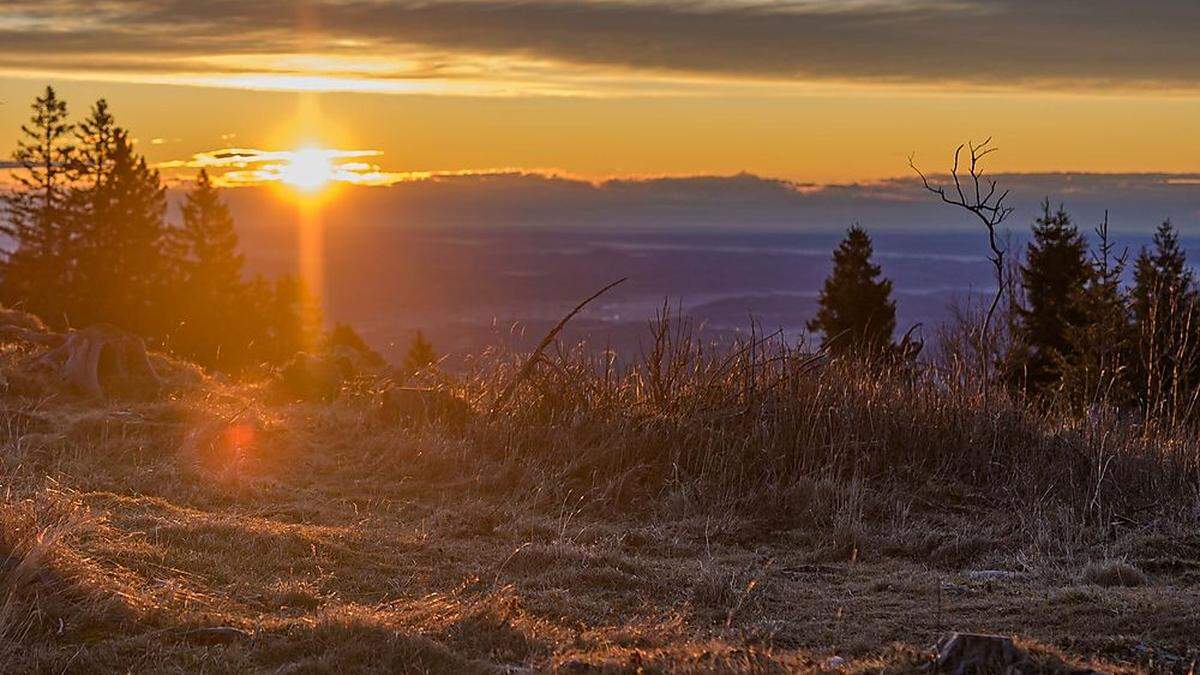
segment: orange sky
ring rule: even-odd
[[[552,170],[585,177],[746,172],[821,183],[868,180],[905,174],[910,152],[924,165],[942,169],[955,142],[992,135],[1001,149],[991,168],[1006,171],[1195,172],[1200,168],[1200,50],[1194,37],[1200,14],[1194,3],[1167,1],[1147,4],[1134,16],[1117,0],[1053,2],[1054,12],[1016,0],[933,3],[911,0],[743,2],[739,0],[545,0],[517,3],[500,0],[343,0],[259,3],[114,0],[89,11],[83,0],[11,1],[0,21],[0,149],[7,156],[37,90],[52,82],[80,115],[96,97],[104,96],[153,162],[185,166],[195,155],[231,147],[270,152],[308,145],[362,152],[342,160],[377,176],[427,171]],[[991,32],[974,28],[982,16]]]

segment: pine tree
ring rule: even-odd
[[[437,363],[438,358],[432,346],[425,337],[422,331],[418,330],[411,341],[403,363],[403,369],[406,373],[411,374],[421,371]]]
[[[348,350],[357,354],[363,363],[373,367],[381,367],[387,362],[380,354],[373,349],[351,325],[339,322],[326,334],[324,342],[324,349],[332,354],[342,350]]]
[[[1187,265],[1186,255],[1180,246],[1177,233],[1168,219],[1158,227],[1153,239],[1153,250],[1142,249],[1135,263],[1131,304],[1137,328],[1139,348],[1138,384],[1151,405],[1168,405],[1187,399],[1194,383],[1199,382],[1200,356],[1196,340],[1200,319],[1197,315],[1198,297],[1194,275]]]
[[[1033,241],[1028,244],[1025,263],[1020,270],[1026,306],[1018,308],[1018,336],[1023,355],[1022,363],[1010,364],[1011,371],[1019,382],[1034,390],[1060,382],[1063,362],[1071,363],[1076,357],[1069,337],[1072,330],[1084,325],[1087,320],[1083,296],[1092,271],[1087,259],[1087,243],[1062,207],[1052,213],[1047,199],[1043,204],[1043,213],[1033,225]]]
[[[870,261],[873,251],[870,236],[859,226],[854,224],[833,254],[834,268],[825,282],[819,300],[819,312],[807,325],[810,331],[823,333],[822,345],[835,353],[867,355],[875,354],[889,349],[895,326],[895,303],[891,298],[892,284],[890,280],[879,278],[882,269]]]
[[[1157,229],[1153,239],[1153,251],[1143,248],[1135,262],[1134,273],[1134,289],[1132,295],[1132,303],[1135,316],[1139,322],[1146,322],[1150,317],[1157,303],[1165,302],[1169,305],[1179,305],[1179,300],[1190,301],[1196,298],[1194,273],[1187,267],[1186,254],[1179,245],[1178,235],[1170,220],[1166,220]]]
[[[29,123],[21,127],[22,136],[12,157],[22,170],[15,173],[16,187],[3,196],[7,221],[0,231],[12,238],[15,248],[3,263],[2,295],[4,303],[20,306],[41,316],[54,325],[61,325],[63,321],[62,299],[71,287],[71,268],[73,256],[70,247],[71,237],[67,204],[75,163],[75,147],[68,141],[73,126],[67,121],[67,105],[50,86],[32,105],[33,114]]]
[[[236,370],[246,365],[251,337],[249,322],[254,320],[246,297],[247,287],[242,278],[244,259],[238,252],[238,240],[232,216],[203,168],[198,174],[195,186],[187,195],[182,206],[182,225],[175,233],[175,245],[182,260],[178,329],[171,344],[176,350],[204,365],[225,370]]]
[[[84,194],[90,188],[94,188],[100,185],[110,173],[113,163],[113,153],[117,136],[120,132],[106,100],[102,98],[96,101],[87,118],[76,126],[75,134],[79,149],[76,159],[79,177],[83,182]]]
[[[125,130],[116,129],[111,152],[111,165],[91,194],[86,228],[80,233],[81,241],[79,290],[83,292],[78,308],[79,323],[108,322],[149,337],[163,336],[170,326],[166,310],[172,300],[173,266],[167,256],[169,233],[164,217],[166,207],[164,192],[158,172],[148,167],[144,158],[136,154]]]
[[[251,296],[255,304],[260,336],[256,338],[259,357],[266,362],[276,364],[282,363],[300,351],[309,351],[319,347],[319,334],[322,321],[320,309],[300,281],[292,276],[284,276],[275,280],[273,287],[259,276],[251,285]]]

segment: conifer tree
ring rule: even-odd
[[[437,363],[438,358],[431,344],[425,337],[422,331],[418,330],[411,341],[403,363],[403,370],[409,374],[416,373]]]
[[[113,152],[117,136],[120,131],[105,99],[101,98],[97,100],[91,109],[88,117],[76,126],[75,135],[78,142],[78,151],[76,161],[84,193],[87,194],[89,188],[94,189],[106,179],[112,168]]]
[[[1152,405],[1167,404],[1188,397],[1194,384],[1200,382],[1197,371],[1200,367],[1200,347],[1196,343],[1200,319],[1196,314],[1198,296],[1194,274],[1188,267],[1185,253],[1180,246],[1177,233],[1168,219],[1159,226],[1154,236],[1152,250],[1142,249],[1135,262],[1131,304],[1137,328],[1139,348],[1138,384]]]
[[[256,312],[260,319],[261,336],[256,340],[260,347],[261,358],[270,363],[282,363],[298,352],[312,350],[319,347],[319,329],[322,322],[319,309],[300,280],[291,276],[284,276],[275,280],[273,287],[259,277],[252,286],[252,297],[263,306]]]
[[[385,359],[369,345],[351,325],[339,322],[325,335],[325,351],[332,353],[345,349],[357,353],[362,362],[373,367],[380,367],[386,364]]]
[[[1033,225],[1033,241],[1028,244],[1025,261],[1020,270],[1026,305],[1018,308],[1019,340],[1023,356],[1020,363],[1010,364],[1013,374],[1020,382],[1034,390],[1058,383],[1061,377],[1063,362],[1073,362],[1076,355],[1072,349],[1070,333],[1087,322],[1083,298],[1086,285],[1092,274],[1087,258],[1087,243],[1062,207],[1052,213],[1047,199],[1043,204],[1043,212]]]
[[[868,355],[889,349],[895,326],[895,303],[891,298],[892,282],[880,276],[881,268],[871,262],[872,243],[866,231],[856,224],[850,228],[833,255],[834,266],[820,293],[818,314],[808,323],[808,330],[823,333],[822,345],[835,353]]]
[[[3,262],[2,296],[4,303],[19,306],[38,314],[55,326],[64,322],[61,300],[72,286],[72,265],[71,236],[67,204],[75,163],[75,148],[70,142],[71,125],[67,120],[67,104],[48,86],[43,95],[35,98],[30,122],[21,127],[21,137],[12,157],[21,169],[14,173],[16,187],[3,195],[6,216],[2,231],[13,239],[14,250]]]
[[[244,259],[238,252],[238,240],[232,216],[206,171],[202,169],[198,174],[195,186],[187,195],[181,209],[182,225],[175,233],[178,252],[182,260],[180,299],[178,315],[179,325],[172,342],[175,349],[202,364],[224,370],[236,370],[246,365],[251,337],[249,322],[255,321],[247,301],[247,287],[242,278]]]
[[[1135,262],[1132,301],[1135,316],[1139,322],[1148,321],[1156,303],[1165,302],[1169,305],[1179,305],[1181,301],[1193,301],[1196,296],[1194,274],[1187,266],[1186,254],[1181,248],[1176,231],[1170,220],[1166,220],[1157,229],[1153,238],[1153,250],[1142,248]]]
[[[32,121],[24,126],[14,158],[20,166],[16,188],[4,194],[0,232],[13,238],[14,250],[0,262],[0,301],[33,311],[57,327],[109,323],[155,340],[174,334],[177,348],[204,364],[237,371],[256,358],[279,364],[299,350],[316,347],[320,313],[297,280],[288,277],[271,284],[260,278],[248,285],[241,280],[243,264],[231,215],[204,171],[183,207],[183,226],[177,229],[167,225],[165,191],[158,174],[134,148],[127,131],[118,126],[105,99],[95,102],[87,118],[75,126],[67,120],[67,106],[50,87],[34,101]]]
[[[1120,404],[1129,401],[1131,368],[1134,363],[1134,331],[1127,296],[1122,284],[1127,257],[1126,253],[1115,254],[1115,244],[1110,240],[1107,213],[1105,219],[1096,229],[1098,242],[1090,264],[1090,274],[1081,298],[1083,319],[1080,325],[1067,327],[1067,339],[1072,360],[1060,360],[1064,389],[1088,402],[1101,399]]]
[[[88,225],[80,234],[82,241],[79,288],[84,293],[77,311],[82,323],[108,322],[149,337],[163,336],[170,325],[166,309],[172,299],[172,275],[174,269],[167,257],[169,233],[164,217],[166,206],[164,192],[158,172],[148,167],[144,158],[135,152],[125,130],[116,129],[111,150],[111,165],[89,199]]]

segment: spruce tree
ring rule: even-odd
[[[380,367],[386,364],[385,359],[369,345],[355,329],[349,324],[338,322],[325,336],[324,345],[325,351],[334,354],[342,350],[347,350],[357,353],[362,362],[373,367]]]
[[[52,324],[61,326],[64,321],[62,299],[71,288],[73,258],[71,231],[67,205],[75,163],[75,148],[70,142],[71,125],[67,120],[67,104],[48,86],[43,95],[36,98],[30,123],[23,125],[13,159],[21,169],[13,174],[17,185],[2,196],[6,215],[2,231],[13,239],[14,249],[2,263],[2,299],[6,304],[18,306],[40,315]]]
[[[1009,364],[1016,379],[1034,390],[1058,383],[1061,378],[1063,362],[1072,362],[1076,356],[1069,337],[1072,331],[1084,325],[1087,320],[1083,296],[1092,271],[1087,259],[1087,243],[1062,207],[1052,213],[1048,200],[1042,203],[1043,212],[1033,225],[1033,241],[1028,244],[1025,261],[1020,270],[1026,305],[1018,308],[1019,341],[1024,362]]]
[[[106,100],[102,98],[96,101],[89,113],[88,117],[76,126],[75,134],[79,149],[76,160],[85,195],[88,188],[95,188],[105,180],[112,168],[113,152],[119,130]]]
[[[1179,243],[1178,236],[1169,219],[1159,226],[1154,236],[1152,250],[1142,249],[1134,264],[1134,284],[1131,303],[1137,328],[1139,356],[1138,385],[1151,405],[1167,405],[1186,399],[1194,385],[1200,382],[1197,371],[1200,367],[1200,348],[1195,341],[1200,317],[1196,316],[1198,295],[1193,271],[1187,267],[1186,255]]]
[[[1180,246],[1177,233],[1170,220],[1165,220],[1157,229],[1153,238],[1153,251],[1143,248],[1135,262],[1134,271],[1134,288],[1132,294],[1132,303],[1135,316],[1139,322],[1148,321],[1157,304],[1164,303],[1168,306],[1183,307],[1181,303],[1193,301],[1196,297],[1194,273],[1187,266],[1186,254]]]
[[[1135,335],[1127,295],[1122,284],[1127,257],[1125,253],[1115,254],[1115,244],[1109,238],[1107,213],[1104,222],[1096,228],[1098,242],[1090,264],[1090,274],[1081,297],[1083,320],[1079,325],[1070,326],[1067,331],[1068,351],[1072,356],[1070,360],[1061,359],[1059,365],[1065,390],[1085,402],[1093,402],[1101,399],[1118,404],[1127,402],[1131,393],[1130,376],[1134,360]]]
[[[892,284],[890,280],[880,277],[881,268],[871,262],[872,242],[866,231],[856,224],[848,229],[847,234],[834,252],[832,272],[825,282],[819,298],[819,312],[807,325],[810,331],[823,333],[822,346],[840,354],[874,355],[890,348],[895,325],[895,303],[891,298]]]
[[[166,206],[164,192],[158,172],[148,167],[144,158],[135,152],[125,130],[117,129],[111,151],[111,165],[90,198],[86,229],[82,232],[79,289],[83,293],[78,311],[80,323],[107,322],[148,337],[161,337],[169,327],[167,309],[172,300],[174,266],[168,258],[169,231],[164,219]]]
[[[262,360],[275,364],[282,363],[300,351],[309,351],[319,347],[319,334],[322,321],[320,309],[299,279],[292,276],[284,276],[276,279],[273,286],[258,276],[251,286],[251,296],[257,308],[255,312],[259,319],[259,335],[256,339],[257,352]]]
[[[247,287],[243,280],[243,256],[238,253],[238,240],[232,216],[206,171],[202,170],[198,174],[195,186],[187,195],[181,209],[182,225],[175,233],[177,251],[182,259],[180,301],[177,313],[179,322],[171,344],[176,350],[204,365],[225,370],[236,370],[246,365],[251,338],[248,323],[258,319],[252,315],[246,297]]]
[[[403,370],[408,374],[413,374],[429,367],[437,362],[438,358],[431,344],[425,337],[422,331],[418,330],[411,341],[403,363]]]

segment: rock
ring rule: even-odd
[[[943,637],[935,646],[936,658],[934,662],[934,672],[952,675],[975,675],[983,673],[1004,673],[1009,668],[1025,660],[1025,654],[1015,646],[1011,638],[994,635],[963,633],[952,633]]]
[[[823,665],[825,669],[831,670],[835,670],[842,667],[846,664],[846,660],[842,657],[838,656],[833,656],[826,660]]]
[[[378,398],[378,411],[381,418],[388,422],[422,425],[437,422],[458,426],[464,425],[471,415],[471,409],[468,403],[447,391],[440,389],[393,386],[383,391]]]

